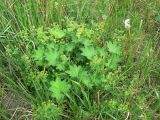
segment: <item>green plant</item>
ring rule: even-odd
[[[58,100],[63,100],[64,96],[64,95],[68,93],[71,87],[72,86],[65,81],[60,80],[60,78],[56,78],[56,80],[55,81],[51,81],[50,85],[51,84],[50,90],[52,93],[52,97],[54,97]]]
[[[107,46],[108,48],[108,50],[110,53],[111,54],[109,59],[107,63],[106,62],[106,66],[107,66],[112,69],[113,69],[117,68],[118,64],[121,60],[121,57],[122,53],[120,47],[121,46],[118,46],[116,42],[114,43],[108,42]]]
[[[35,108],[34,115],[34,119],[38,120],[41,119],[45,120],[46,119],[58,120],[62,117],[60,116],[62,113],[62,109],[58,107],[55,105],[50,101],[46,102],[44,102],[39,106]]]
[[[23,98],[22,102],[27,101],[27,105],[21,106],[23,112],[19,115],[17,112],[19,107],[9,108],[2,107],[0,110],[2,119],[32,119],[42,120],[49,119],[87,120],[98,119],[102,120],[109,119],[119,120],[130,119],[159,119],[159,96],[160,92],[159,85],[160,72],[159,45],[159,14],[159,0],[149,1],[143,0],[139,1],[123,0],[97,0],[93,2],[90,0],[38,0],[0,0],[0,7],[0,81],[2,90],[1,95],[3,101],[4,93],[10,92],[16,96]],[[130,30],[126,29],[123,21],[130,18]],[[13,115],[7,110],[13,110]],[[8,103],[4,102],[4,106]]]

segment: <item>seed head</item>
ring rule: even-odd
[[[131,25],[130,24],[130,19],[126,19],[124,22],[124,24],[126,29],[130,29]]]

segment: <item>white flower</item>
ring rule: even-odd
[[[130,24],[130,19],[126,19],[124,22],[124,24],[126,29],[130,29],[131,25]]]

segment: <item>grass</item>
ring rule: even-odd
[[[160,46],[160,0],[120,0],[43,0],[0,0],[0,78],[1,86],[0,90],[1,104],[0,112],[1,118],[5,120],[14,119],[22,119],[29,120],[33,119],[42,120],[62,119],[71,120],[91,120],[95,119],[104,120],[134,120],[138,119],[147,120],[160,119]],[[124,21],[128,17],[131,22],[131,26],[130,30],[124,28]],[[84,42],[87,38],[92,43],[90,43]]]

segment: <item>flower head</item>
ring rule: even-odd
[[[130,19],[126,19],[124,22],[124,24],[126,29],[130,29],[131,25],[130,24]]]

